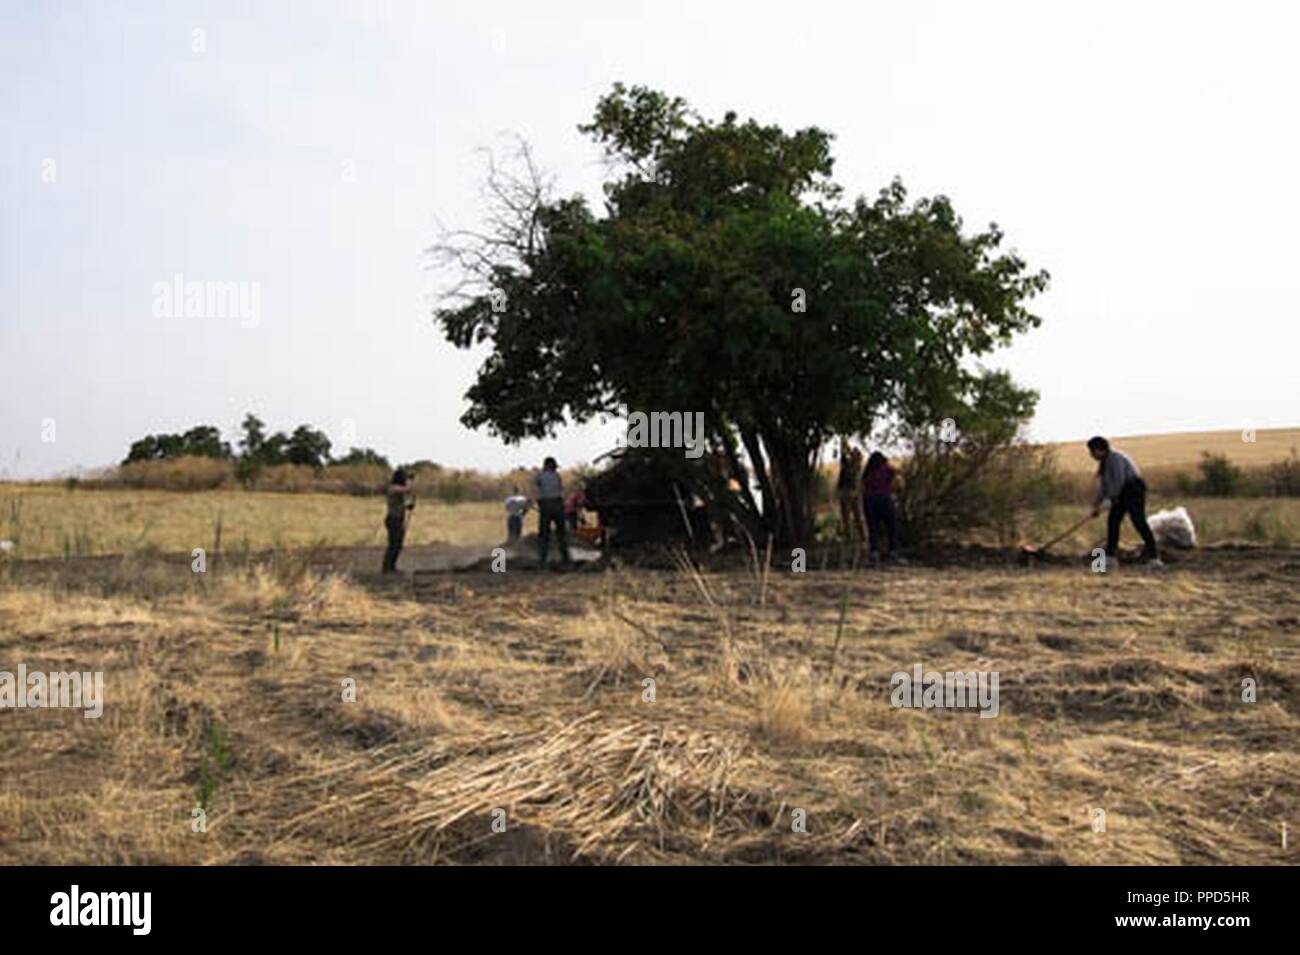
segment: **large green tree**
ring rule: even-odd
[[[1024,413],[1033,396],[1015,387],[992,389],[973,362],[1039,322],[1025,303],[1046,286],[1046,273],[1030,273],[1016,254],[1002,251],[999,227],[968,235],[946,197],[911,201],[897,180],[872,200],[845,201],[832,176],[831,135],[815,127],[789,132],[729,113],[720,121],[706,120],[664,93],[616,84],[581,130],[604,147],[609,171],[600,215],[582,197],[554,199],[525,146],[521,148],[522,174],[490,166],[487,187],[493,202],[486,233],[448,232],[433,250],[457,280],[435,316],[449,341],[461,347],[491,345],[468,395],[467,427],[486,427],[508,440],[548,436],[559,426],[625,410],[703,411],[710,446],[738,476],[752,474],[761,494],[744,498],[754,521],[788,543],[811,539],[817,466],[823,446],[834,434],[867,434],[892,421],[915,432],[957,419],[979,399],[981,417],[990,414],[989,395],[1003,394],[1008,415]]]

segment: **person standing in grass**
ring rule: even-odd
[[[397,571],[396,564],[404,542],[408,513],[415,507],[412,495],[413,487],[411,480],[403,468],[398,468],[393,473],[386,490],[386,509],[385,526],[387,531],[388,543],[383,562],[383,574],[392,573]]]
[[[1109,504],[1106,552],[1107,558],[1116,558],[1122,521],[1126,513],[1145,544],[1140,558],[1156,566],[1162,565],[1156,541],[1147,521],[1145,513],[1147,486],[1133,460],[1123,452],[1112,448],[1106,438],[1094,435],[1087,443],[1088,452],[1098,463],[1098,492],[1091,512],[1093,517],[1098,516],[1103,506]]]
[[[554,525],[563,562],[566,566],[571,563],[566,534],[563,486],[556,460],[552,457],[546,457],[543,468],[534,478],[539,516],[538,542],[540,564],[544,569],[547,559],[551,529]]]
[[[879,553],[879,559],[897,560],[897,520],[892,488],[898,473],[880,451],[870,454],[862,478],[862,490],[868,533],[868,554],[873,561],[877,560],[878,545],[884,544]],[[885,536],[882,541],[882,528]]]
[[[862,464],[860,452],[845,440],[840,439],[839,458],[840,464],[836,490],[840,512],[841,531],[849,544],[856,545],[865,539],[862,503],[859,490]]]

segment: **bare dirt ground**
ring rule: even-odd
[[[0,670],[103,670],[106,702],[99,720],[70,709],[0,709],[0,863],[340,863],[685,862],[1197,864],[1294,864],[1300,815],[1300,550],[1207,548],[1159,572],[1130,567],[1102,576],[1075,559],[1020,569],[999,552],[961,553],[923,565],[844,571],[813,558],[804,574],[775,559],[767,575],[734,562],[711,569],[589,568],[580,572],[444,570],[474,562],[473,551],[437,548],[403,555],[410,574],[381,579],[375,548],[265,555],[192,573],[188,555],[17,562],[0,567]],[[1000,712],[892,707],[891,674],[923,669],[998,671]],[[1255,681],[1255,702],[1243,701],[1243,680]],[[355,702],[344,702],[345,680],[355,681]]]

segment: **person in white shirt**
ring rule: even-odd
[[[507,497],[505,501],[505,509],[507,514],[508,543],[517,543],[521,536],[524,516],[531,505],[528,499],[519,492],[519,488],[515,485],[512,495]]]

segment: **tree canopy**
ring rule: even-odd
[[[816,468],[823,445],[835,434],[868,434],[890,424],[917,431],[953,421],[1024,420],[1036,397],[1001,375],[992,378],[973,363],[1040,322],[1025,303],[1046,287],[1047,273],[1030,272],[1017,254],[1002,250],[1003,234],[996,224],[969,235],[947,197],[912,199],[897,179],[872,198],[847,201],[833,179],[832,135],[814,126],[790,132],[728,113],[718,122],[698,116],[681,100],[647,88],[615,85],[580,129],[603,147],[608,165],[604,209],[597,215],[582,197],[554,198],[524,146],[520,175],[490,166],[488,185],[493,204],[487,233],[451,232],[433,249],[459,278],[435,316],[448,340],[462,348],[485,342],[492,347],[469,390],[463,424],[490,429],[508,440],[549,436],[559,426],[625,410],[703,411],[711,449],[740,477],[752,470],[761,501],[745,497],[756,521],[788,542],[810,539]]]
[[[232,455],[230,444],[221,440],[220,431],[216,427],[200,425],[190,429],[182,434],[167,434],[149,435],[131,444],[124,463],[149,460],[170,459],[185,456],[195,456],[222,459],[229,459]]]

